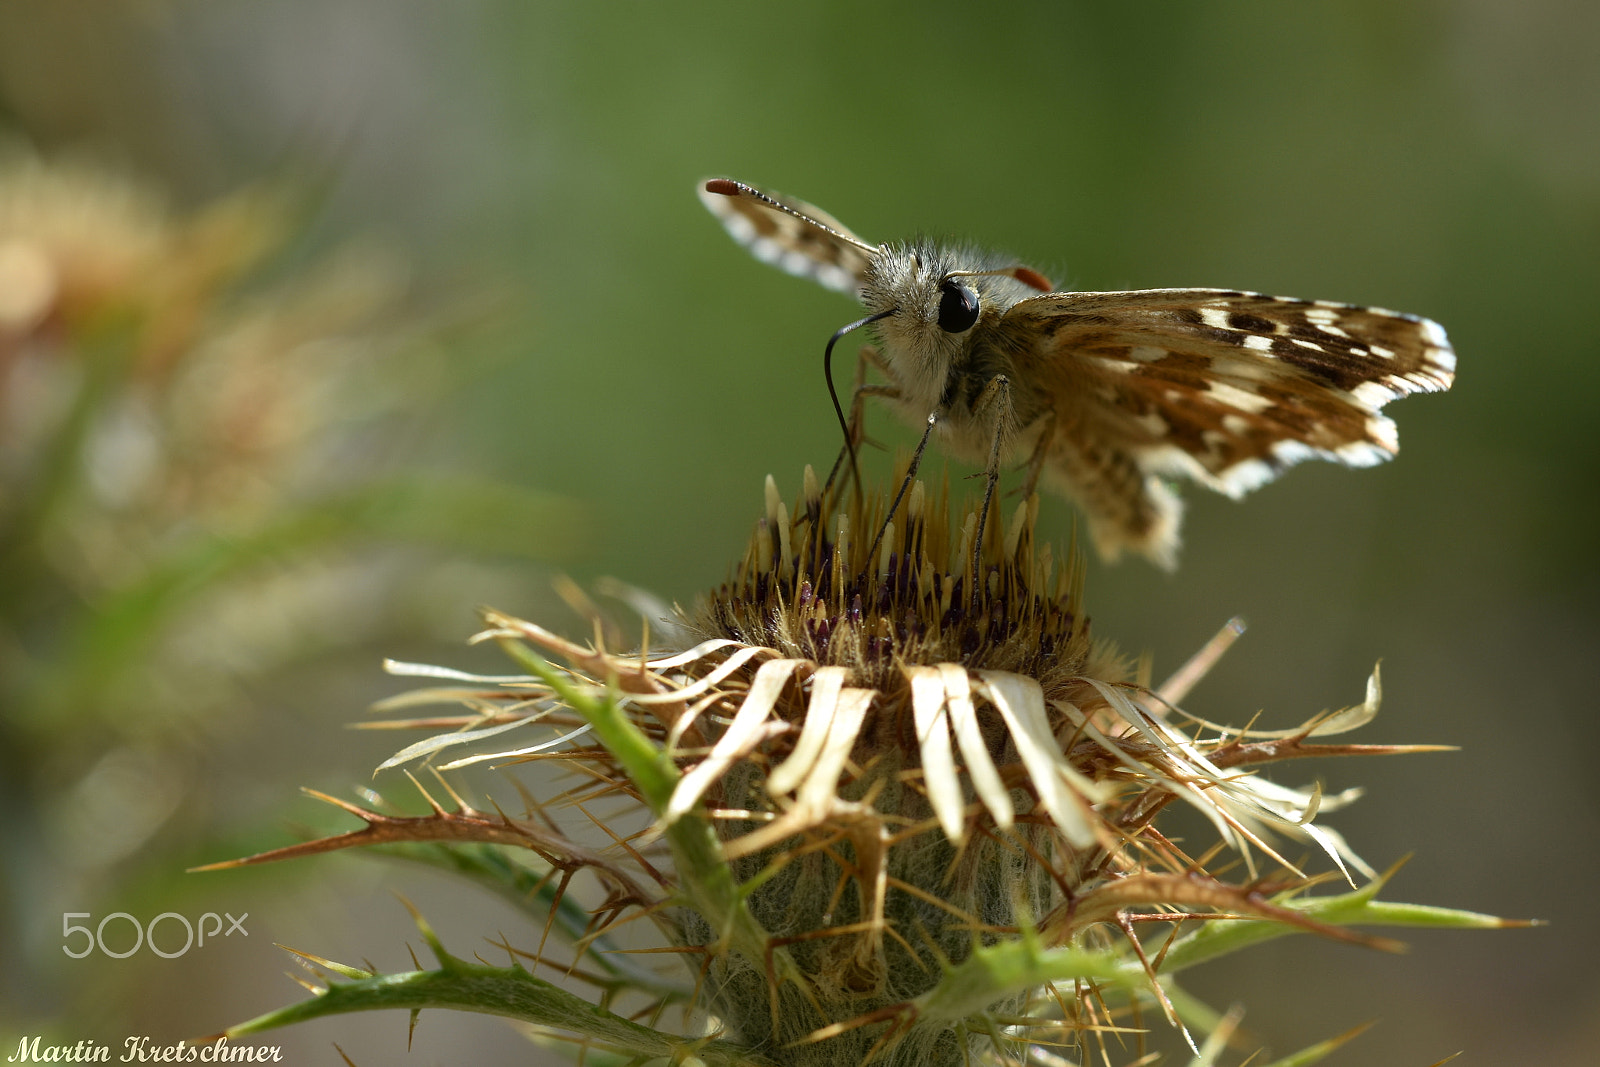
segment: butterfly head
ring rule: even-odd
[[[902,366],[940,379],[984,325],[990,324],[1020,300],[1051,288],[1050,283],[1034,271],[981,252],[917,241],[908,244],[880,246],[864,273],[861,296],[868,309],[874,313],[891,312],[877,327],[888,359]]]

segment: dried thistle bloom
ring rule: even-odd
[[[31,349],[46,349],[58,358],[77,359],[86,355],[79,346],[108,331],[130,335],[132,372],[147,379],[165,374],[203,328],[207,312],[223,290],[270,253],[286,233],[283,205],[261,191],[236,194],[187,217],[173,213],[158,190],[89,164],[45,160],[13,146],[0,146],[0,366]]]
[[[0,151],[0,521],[19,527],[14,536],[56,540],[54,563],[114,583],[146,564],[178,527],[239,527],[283,511],[284,497],[328,474],[327,450],[332,434],[374,411],[382,380],[372,366],[402,349],[418,321],[398,315],[406,280],[391,257],[347,250],[307,268],[296,280],[251,286],[246,276],[263,270],[296,233],[288,198],[260,188],[242,190],[190,213],[173,211],[157,190],[116,172]],[[58,511],[48,529],[27,529],[30,506]],[[35,506],[29,494],[62,501]]]
[[[444,342],[493,324],[482,299],[441,292],[423,303],[398,256],[364,239],[314,254],[304,237],[309,205],[286,188],[246,188],[194,209],[175,208],[158,188],[111,169],[49,159],[0,145],[0,741],[10,824],[0,895],[13,905],[0,914],[0,1001],[63,1033],[104,1015],[107,1000],[133,1011],[139,998],[80,988],[40,933],[73,909],[112,910],[132,861],[149,870],[218,814],[212,794],[237,785],[236,769],[268,773],[246,738],[293,665],[407,626],[391,600],[438,560],[438,548],[559,556],[582,516],[554,497],[471,479],[430,477],[405,462],[416,409],[439,398]],[[452,345],[453,381],[474,346]]]
[[[174,211],[157,189],[110,170],[0,149],[0,585],[6,589],[0,620],[0,696],[26,732],[58,730],[60,749],[84,747],[80,708],[93,708],[117,734],[144,735],[150,722],[184,720],[183,731],[216,723],[208,703],[284,637],[271,632],[263,595],[286,613],[322,613],[353,596],[322,575],[296,586],[280,567],[274,575],[249,573],[259,560],[347,537],[364,523],[373,465],[351,443],[376,453],[384,416],[411,404],[405,383],[428,371],[433,353],[418,342],[423,319],[402,309],[407,278],[394,257],[353,243],[288,275],[265,278],[277,252],[296,242],[299,222],[286,195],[246,188],[193,211]],[[184,613],[202,595],[213,598],[199,619]]]
[[[309,622],[323,621],[315,651],[326,656],[344,617],[372,618],[379,553],[346,564],[338,550],[352,541],[393,543],[408,509],[402,495],[412,477],[374,488],[372,454],[395,450],[380,417],[412,405],[406,382],[433,364],[420,312],[405,306],[404,275],[391,256],[347,248],[267,278],[306,221],[284,193],[249,187],[193,210],[175,209],[159,189],[113,169],[46,158],[0,143],[0,737],[17,823],[0,888],[17,905],[0,918],[0,945],[29,947],[0,982],[0,1002],[15,989],[39,1005],[69,1003],[68,991],[50,989],[53,951],[29,931],[115,887],[114,866],[186,837],[173,828],[211,816],[201,796],[218,769],[195,758],[205,742],[238,735],[260,693],[250,685],[302,655]]]
[[[671,624],[690,648],[622,654],[569,642],[533,624],[491,611],[487,633],[531,673],[494,679],[400,664],[393,669],[460,682],[387,701],[386,711],[442,702],[466,704],[470,715],[387,723],[437,730],[384,765],[436,758],[460,746],[496,746],[443,764],[557,762],[578,773],[578,784],[514,817],[457,804],[414,819],[340,804],[366,822],[365,829],[237,862],[254,862],[363,844],[475,843],[530,851],[537,882],[512,892],[513,876],[473,869],[571,942],[571,955],[503,944],[512,957],[595,983],[609,1006],[626,990],[642,998],[635,1020],[682,1003],[681,1033],[641,1027],[593,1007],[520,969],[469,965],[433,943],[440,970],[381,978],[349,969],[316,1000],[232,1029],[234,1037],[299,1018],[376,1006],[462,1006],[454,983],[478,982],[475,1010],[501,1011],[583,1044],[641,1058],[697,1056],[702,1062],[801,1065],[1136,1062],[1145,1052],[1139,1030],[1159,1017],[1212,1038],[1197,1063],[1215,1063],[1232,1025],[1177,994],[1173,976],[1187,966],[1275,933],[1308,931],[1381,948],[1394,944],[1347,930],[1353,921],[1496,925],[1499,920],[1375,902],[1380,879],[1314,816],[1354,798],[1279,787],[1251,773],[1261,763],[1304,756],[1417,750],[1314,742],[1370,721],[1380,696],[1375,672],[1364,703],[1278,733],[1219,727],[1185,717],[1174,706],[1205,665],[1205,657],[1158,690],[1138,684],[1121,658],[1089,635],[1075,556],[1058,562],[1034,541],[1035,500],[1020,504],[1008,525],[968,509],[952,529],[945,492],[915,486],[894,522],[886,495],[867,495],[846,515],[809,472],[792,511],[768,479],[765,514],[731,580]],[[688,966],[679,976],[645,976],[613,951],[627,921],[647,915]],[[1302,897],[1316,879],[1283,855],[1283,840],[1314,843],[1339,871],[1375,880],[1343,897]],[[1163,835],[1155,822],[1174,799],[1195,807],[1217,829],[1218,847],[1194,857]],[[565,812],[594,821],[612,843],[592,846]],[[580,910],[577,872],[589,871],[602,892]],[[506,733],[531,730],[538,739],[505,748]],[[602,798],[622,799],[620,812],[591,812]],[[1213,862],[1242,869],[1232,880],[1209,870]]]

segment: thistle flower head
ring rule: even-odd
[[[792,507],[768,479],[765,512],[730,580],[666,624],[688,647],[616,653],[570,641],[526,621],[492,611],[485,634],[528,668],[526,676],[488,677],[395,663],[391,669],[452,682],[384,702],[390,711],[443,701],[467,704],[469,716],[387,724],[452,728],[399,751],[386,768],[468,746],[481,750],[437,766],[441,772],[480,762],[558,761],[582,772],[577,786],[533,804],[526,816],[488,815],[456,797],[456,809],[408,819],[345,805],[367,828],[251,860],[371,843],[477,841],[532,850],[546,873],[523,902],[545,893],[546,936],[567,929],[577,959],[561,961],[541,948],[517,956],[581,977],[580,962],[608,973],[590,980],[648,995],[653,1013],[681,1001],[685,1034],[630,1039],[614,1028],[586,1034],[584,1045],[732,1063],[815,1065],[1067,1062],[1040,1041],[1110,1063],[1105,1037],[1155,1011],[1186,1032],[1170,994],[1173,973],[1220,951],[1216,930],[1244,917],[1375,946],[1391,945],[1336,924],[1370,903],[1379,881],[1343,898],[1297,898],[1314,880],[1279,850],[1284,839],[1315,843],[1340,871],[1372,872],[1314,817],[1354,797],[1280,787],[1252,774],[1256,764],[1302,756],[1402,750],[1312,742],[1369,721],[1378,705],[1376,672],[1363,704],[1276,733],[1216,726],[1183,715],[1174,704],[1237,630],[1232,627],[1160,689],[1139,684],[1120,657],[1090,636],[1077,560],[1035,545],[1035,501],[1018,503],[1009,524],[965,508],[952,523],[946,490],[858,496],[850,513],[808,473]],[[618,963],[611,940],[621,922],[646,914],[688,964],[689,986]],[[1157,817],[1176,799],[1196,808],[1220,837],[1204,856],[1189,855],[1156,827]],[[567,892],[582,869],[606,888],[586,923],[572,923]],[[597,849],[561,828],[560,809],[575,810],[605,830],[613,846]],[[1245,877],[1231,882],[1207,868],[1222,853]],[[523,1017],[557,1031],[567,1016],[527,1009]],[[622,798],[625,808],[603,816],[590,810],[602,798]],[[536,740],[505,747],[504,736],[533,730]],[[436,948],[447,971],[462,965]]]
[[[858,499],[861,508],[851,515],[822,493],[809,467],[794,513],[784,504],[773,478],[766,479],[766,511],[732,580],[708,595],[691,624],[707,634],[771,648],[784,656],[850,671],[851,684],[883,690],[906,684],[907,666],[946,663],[1025,674],[1051,686],[1086,670],[1095,652],[1080,610],[1081,572],[1071,552],[1058,568],[1050,544],[1035,548],[1036,497],[1018,505],[1009,525],[1000,531],[997,515],[985,524],[979,574],[975,580],[973,542],[979,534],[979,514],[969,507],[958,529],[949,525],[948,486],[931,495],[920,481],[910,486],[893,517],[884,515],[892,501],[882,493]],[[1100,654],[1096,669],[1117,670]]]

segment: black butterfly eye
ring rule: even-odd
[[[958,282],[947,278],[940,283],[941,295],[938,312],[938,324],[945,332],[955,334],[964,332],[972,327],[979,317],[980,307],[977,292]]]

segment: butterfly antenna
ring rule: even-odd
[[[896,313],[894,308],[859,319],[841,328],[834,333],[825,347],[824,368],[828,390],[844,439],[852,476],[859,493],[861,482],[852,432],[842,408],[832,376],[831,365],[831,356],[836,343],[850,332]]]
[[[708,179],[703,185],[705,192],[722,195],[734,199],[745,199],[758,201],[769,209],[786,214],[799,220],[804,224],[822,231],[870,255],[877,253],[878,249],[846,231],[840,224],[824,215],[818,218],[744,183],[728,179]]]
[[[916,449],[913,454],[907,471],[900,488],[890,507],[866,556],[867,568],[872,568],[880,544],[898,508],[915,479],[925,449],[933,429],[937,422],[937,413],[931,413],[927,419],[927,425]]]
[[[977,276],[1003,276],[1010,277],[1036,290],[1047,293],[1052,292],[1054,288],[1053,283],[1037,271],[1027,267],[1019,265],[1000,269],[964,271],[951,271],[944,277]]]

